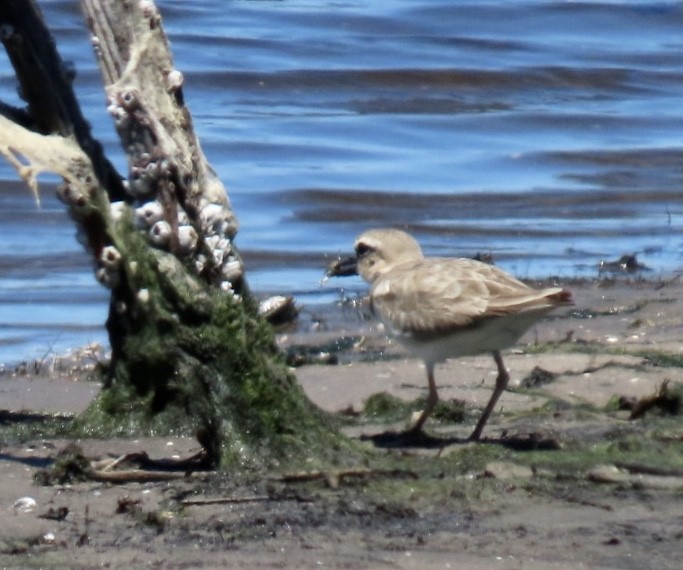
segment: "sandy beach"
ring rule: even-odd
[[[571,569],[584,568],[679,569],[683,538],[680,498],[683,487],[683,432],[679,417],[652,407],[636,419],[628,419],[633,405],[661,392],[665,381],[674,395],[683,362],[683,291],[679,282],[634,281],[572,283],[577,305],[540,323],[504,358],[512,379],[487,427],[483,444],[462,443],[490,394],[496,368],[489,356],[463,358],[438,367],[436,377],[441,399],[464,406],[463,423],[431,422],[427,430],[445,443],[421,447],[377,447],[376,453],[392,456],[393,473],[349,473],[342,476],[292,480],[275,473],[241,476],[202,473],[161,481],[111,483],[92,481],[43,486],[34,483],[34,473],[50,467],[67,440],[41,437],[35,428],[22,433],[16,426],[40,425],[43,416],[76,414],[87,406],[100,387],[83,378],[104,353],[93,346],[63,357],[6,368],[0,374],[0,498],[4,526],[0,536],[0,566],[8,568],[372,568]],[[375,323],[358,318],[352,310],[335,307],[314,315],[317,331],[311,332],[304,307],[302,330],[278,333],[281,346],[315,355],[336,346],[335,364],[304,364],[294,370],[309,397],[320,407],[347,417],[344,429],[351,438],[363,438],[406,426],[410,413],[391,419],[362,415],[366,398],[382,392],[408,402],[425,395],[424,367],[387,341]],[[130,440],[79,440],[84,456],[95,462],[143,451],[155,459],[189,456],[200,450],[196,441],[182,436]]]

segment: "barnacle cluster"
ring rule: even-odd
[[[146,236],[150,244],[159,249],[172,252],[181,259],[191,261],[197,274],[208,276],[217,282],[224,291],[234,291],[234,286],[242,277],[243,272],[242,263],[232,246],[232,239],[236,233],[237,227],[234,216],[224,204],[208,203],[201,204],[195,222],[186,211],[177,205],[174,220],[170,220],[161,202],[155,199],[144,202],[133,208],[132,213],[136,228]],[[111,203],[110,213],[114,221],[120,220],[129,207],[124,201]]]
[[[221,290],[234,292],[243,275],[242,261],[233,249],[232,241],[237,232],[237,223],[226,199],[200,197],[196,205],[175,197],[188,195],[177,168],[154,143],[155,136],[150,127],[151,121],[135,89],[126,89],[110,95],[108,109],[127,149],[130,162],[128,179],[125,185],[129,200],[111,203],[110,212],[112,220],[117,221],[131,208],[136,228],[145,235],[151,245],[161,250],[169,251],[182,260],[189,261],[197,273],[220,286]],[[182,75],[174,70],[168,73],[168,89],[181,88]]]

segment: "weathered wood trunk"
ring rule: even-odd
[[[0,150],[37,194],[36,172],[51,169],[65,179],[57,194],[65,203],[93,260],[97,279],[112,292],[107,326],[113,353],[98,401],[76,422],[86,433],[190,431],[197,435],[211,463],[255,465],[293,460],[335,461],[349,443],[337,433],[329,418],[309,402],[285,365],[268,324],[260,317],[243,275],[242,261],[233,241],[238,227],[224,188],[202,154],[182,92],[183,75],[174,68],[158,9],[150,0],[81,0],[83,11],[102,72],[108,107],[130,164],[126,178],[119,175],[108,162],[99,143],[93,139],[71,87],[69,69],[61,59],[34,0],[5,0],[0,7],[0,34],[16,72],[27,109],[17,109],[0,104]]]

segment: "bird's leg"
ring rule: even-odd
[[[420,433],[423,425],[434,409],[438,401],[438,395],[434,377],[434,364],[426,363],[426,367],[428,380],[428,386],[429,390],[425,406],[422,413],[413,427],[408,430],[411,433]]]
[[[479,439],[484,428],[499,398],[507,386],[509,380],[509,376],[503,362],[500,352],[494,351],[492,354],[498,368],[498,375],[496,381],[494,390],[488,403],[485,409],[469,439],[471,441],[475,441]]]

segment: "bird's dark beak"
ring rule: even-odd
[[[354,256],[343,259],[338,259],[330,264],[327,269],[325,275],[327,277],[337,277],[357,275],[357,258]]]

